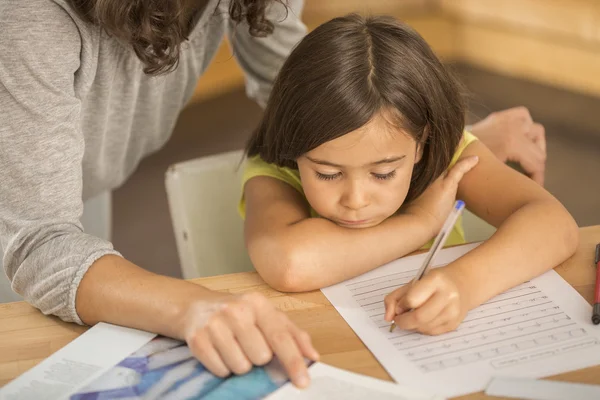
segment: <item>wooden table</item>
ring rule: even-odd
[[[314,344],[321,354],[322,362],[359,373],[387,380],[392,380],[386,372],[320,291],[298,294],[282,294],[268,287],[256,273],[242,273],[194,280],[212,289],[234,293],[257,291],[268,297],[282,310],[288,313],[295,322],[311,334]],[[23,302],[0,304],[0,387],[35,365],[83,333],[87,328],[62,322],[56,318],[42,315],[38,310]],[[593,260],[595,245],[600,242],[600,226],[580,228],[580,245],[576,254],[566,262],[556,268],[557,272],[572,285],[590,304],[593,298],[595,275]],[[600,384],[600,365],[559,375],[552,379],[574,382]],[[481,392],[461,397],[461,399],[472,399],[487,398]]]

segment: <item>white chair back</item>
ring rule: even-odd
[[[243,221],[238,214],[237,207],[241,192],[241,180],[243,151],[232,151],[174,164],[167,170],[165,183],[183,277],[187,279],[248,271],[253,269],[244,244],[243,229]]]

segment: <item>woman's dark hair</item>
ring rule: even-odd
[[[81,18],[102,27],[110,34],[130,44],[138,57],[145,65],[144,72],[153,75],[169,72],[177,67],[181,43],[186,40],[193,25],[194,18],[198,12],[204,12],[209,0],[67,0]],[[263,37],[272,33],[274,26],[266,17],[267,6],[275,1],[285,4],[280,0],[230,0],[229,13],[232,20],[238,24],[245,20],[249,26],[249,34],[258,37]]]
[[[381,111],[388,121],[414,138],[423,150],[422,158],[415,166],[406,202],[415,199],[438,177],[447,169],[462,137],[465,110],[461,87],[457,80],[447,71],[421,36],[409,27],[390,17],[363,17],[354,14],[332,20],[315,29],[298,44],[284,64],[276,80],[262,120],[250,139],[246,149],[248,156],[259,155],[265,161],[282,167],[297,168],[296,160],[302,155],[324,143],[360,128]]]

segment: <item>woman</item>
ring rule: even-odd
[[[210,62],[226,32],[232,37],[234,52],[246,74],[247,92],[264,106],[279,67],[306,30],[299,18],[302,1],[248,0],[174,0],[167,2],[148,0],[30,0],[26,2],[4,2],[0,18],[0,183],[0,242],[4,252],[4,267],[15,291],[46,314],[54,314],[67,321],[92,325],[102,320],[186,340],[199,360],[218,376],[248,371],[253,364],[266,364],[274,354],[280,358],[295,384],[303,386],[309,382],[302,356],[318,358],[309,338],[260,295],[229,296],[187,282],[151,274],[123,258],[109,242],[84,233],[80,221],[84,200],[123,184],[143,157],[159,149],[168,140],[178,114],[193,93],[197,80]]]

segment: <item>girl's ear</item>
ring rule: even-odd
[[[415,163],[416,164],[421,161],[426,141],[427,141],[429,132],[429,127],[430,126],[426,125],[422,136],[420,140],[417,142],[415,160],[414,164]]]

